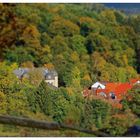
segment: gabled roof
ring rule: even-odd
[[[117,97],[117,99],[122,99],[123,95],[125,95],[128,91],[129,90],[133,87],[132,86],[130,83],[109,83],[107,84],[105,89],[98,89],[97,88],[96,93],[100,93],[103,92],[107,95],[109,95],[110,92],[113,92]]]
[[[132,85],[129,83],[124,83],[120,84],[120,85],[116,87],[115,92],[117,95],[119,94],[123,94],[121,93],[126,94],[127,91],[131,89],[132,89]]]
[[[113,92],[116,88],[116,87],[120,85],[120,83],[114,83],[110,82],[112,83],[107,83],[106,85],[106,89],[107,89]]]
[[[91,87],[91,88],[95,88],[102,87],[100,88],[105,89],[105,85],[104,85],[99,82],[94,83]]]
[[[13,71],[13,72],[18,78],[22,78],[23,76],[29,72],[29,69],[27,68],[20,68]]]

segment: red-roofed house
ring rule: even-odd
[[[129,90],[132,88],[132,85],[128,83],[109,83],[106,85],[106,89],[97,89],[96,91],[96,95],[104,96],[104,97],[108,98],[121,100],[123,97],[128,91]]]

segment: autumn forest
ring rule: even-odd
[[[96,81],[117,82],[127,82],[131,79],[135,78],[139,78],[140,68],[140,14],[136,13],[130,15],[122,11],[111,9],[102,4],[45,4],[0,4],[0,114],[30,118],[38,120],[46,120],[52,122],[62,123],[90,130],[98,130],[107,133],[111,136],[121,136],[125,135],[130,127],[140,124],[140,86],[138,85],[128,92],[131,98],[129,101],[125,96],[121,102],[123,106],[121,109],[115,108],[103,100],[91,98],[83,98],[82,93],[83,89],[88,88]],[[63,130],[61,131],[47,131],[43,130],[10,125],[0,124],[0,136],[96,136],[74,131]],[[31,77],[23,79],[22,83],[12,72],[19,67],[27,68],[44,67],[48,69],[55,69],[58,73],[59,88],[55,90],[50,87],[44,82],[39,74],[33,72]]]

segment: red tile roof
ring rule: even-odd
[[[128,83],[123,83],[119,85],[118,85],[115,90],[116,93],[125,93],[132,88],[132,85]]]
[[[113,92],[116,88],[119,84],[120,86],[120,83],[107,83],[106,85],[106,89],[110,90],[110,93],[112,91]]]
[[[128,91],[129,90],[132,88],[132,85],[128,83],[109,83],[106,85],[106,89],[97,89],[96,92],[97,94],[101,92],[107,93],[106,94],[107,96],[110,92],[114,92],[117,97],[117,99],[122,99],[122,98]]]

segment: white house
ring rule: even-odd
[[[105,89],[106,86],[100,83],[101,82],[98,82],[94,83],[91,87],[91,89]]]
[[[48,69],[45,75],[45,82],[46,82],[53,85],[53,86],[58,87],[58,75],[56,71],[54,70],[52,70],[48,71]]]

